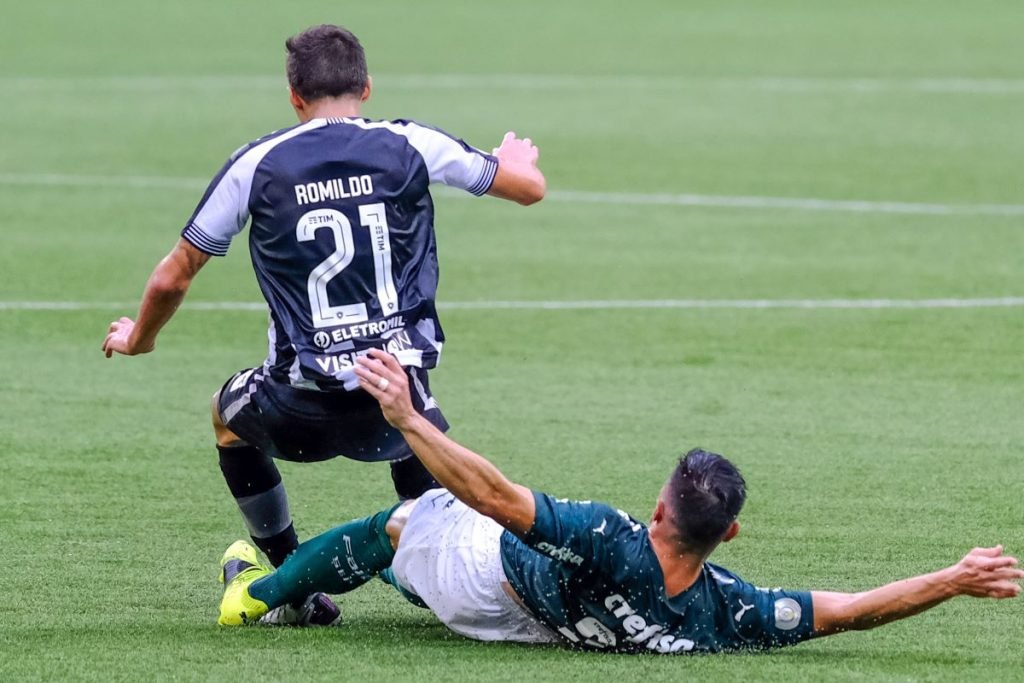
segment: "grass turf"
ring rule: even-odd
[[[925,92],[910,79],[1020,79],[1019,4],[851,3],[529,3],[514,10],[469,3],[384,5],[191,3],[20,4],[6,10],[0,34],[0,81],[7,94],[0,116],[0,301],[132,302],[223,158],[240,143],[291,121],[279,77],[283,37],[317,20],[346,22],[363,38],[378,85],[368,116],[422,118],[488,148],[509,127],[537,139],[552,189],[754,195],[952,203],[1024,203],[1016,170],[1024,145],[1022,92]],[[952,562],[973,545],[1002,542],[1023,553],[1019,342],[1024,326],[1019,310],[625,310],[444,312],[450,342],[433,384],[458,438],[492,457],[512,478],[561,495],[607,500],[643,517],[677,453],[698,443],[734,457],[752,485],[742,536],[715,557],[752,581],[776,586],[859,589]],[[344,598],[348,627],[331,632],[216,629],[216,559],[243,530],[218,472],[207,425],[207,398],[232,371],[262,360],[264,320],[260,313],[181,310],[152,357],[104,361],[97,350],[107,321],[132,307],[79,311],[0,311],[0,498],[6,506],[0,599],[0,674],[5,680],[226,678],[394,680],[571,680],[674,679],[1013,680],[1021,670],[1021,602],[956,601],[912,621],[766,655],[689,658],[613,657],[463,641],[377,584]],[[928,216],[606,205],[548,201],[532,209],[443,197],[437,201],[443,301],[708,298],[921,298],[1020,295],[1020,217]],[[392,496],[386,468],[341,461],[283,468],[300,534],[386,506]],[[242,243],[201,273],[189,301],[250,301],[257,296]],[[761,87],[751,78],[818,78],[809,88]],[[168,187],[127,187],[111,175],[177,179]],[[85,186],[42,183],[39,174],[85,175]],[[857,77],[883,79],[881,90],[847,87]],[[500,74],[539,74],[536,79],[487,80]],[[481,74],[445,84],[435,74]]]

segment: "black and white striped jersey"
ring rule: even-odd
[[[210,184],[181,236],[208,255],[226,255],[231,240],[251,220],[249,242],[254,271],[270,310],[268,372],[276,379],[298,387],[323,390],[355,389],[357,383],[352,369],[356,358],[372,347],[387,348],[403,365],[430,368],[436,366],[444,339],[434,302],[438,278],[433,205],[428,186],[435,181],[481,195],[489,190],[497,170],[497,159],[435,129],[408,121],[371,121],[363,118],[317,119],[269,135],[237,150]]]

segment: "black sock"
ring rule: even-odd
[[[391,462],[391,473],[395,490],[401,500],[405,500],[419,497],[428,490],[441,487],[440,485],[415,455],[403,460]]]
[[[285,530],[273,536],[265,538],[251,537],[255,545],[263,552],[274,567],[279,567],[298,548],[299,544],[297,535],[291,523]]]
[[[291,520],[287,498],[278,469],[272,458],[250,445],[227,447],[218,446],[219,464],[229,489],[236,501],[254,542],[275,566],[279,566],[298,545],[298,540]]]

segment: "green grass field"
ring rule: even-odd
[[[470,642],[455,636],[378,584],[343,598],[347,627],[329,631],[217,629],[217,559],[244,529],[221,478],[208,424],[208,397],[233,371],[262,361],[266,318],[258,311],[182,308],[151,356],[105,360],[98,349],[110,319],[133,312],[148,272],[173,243],[212,174],[236,146],[292,122],[282,71],[284,38],[315,22],[345,23],[364,40],[376,88],[367,116],[427,120],[489,150],[509,128],[537,140],[552,194],[534,209],[441,194],[436,202],[443,302],[448,345],[433,386],[459,440],[488,455],[517,481],[564,496],[606,500],[644,518],[677,454],[699,444],[737,461],[751,486],[740,538],[720,550],[716,559],[758,584],[855,590],[952,563],[974,545],[1001,543],[1024,554],[1022,303],[996,307],[921,308],[915,300],[1024,297],[1024,190],[1019,167],[1024,154],[1024,4],[1007,0],[971,2],[795,1],[431,3],[73,2],[5,5],[0,30],[0,501],[0,680],[626,680],[1020,680],[1024,673],[1024,601],[955,601],[914,620],[770,654],[687,658],[619,657]],[[386,467],[340,461],[282,468],[301,535],[388,505],[393,495]],[[243,239],[227,258],[211,263],[196,281],[188,303],[258,301]],[[635,301],[703,302],[803,300],[806,308],[650,308]],[[836,299],[911,301],[907,308],[810,308]],[[628,302],[580,309],[496,308],[502,302]]]

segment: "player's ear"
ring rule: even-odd
[[[367,77],[367,81],[360,99],[361,102],[366,102],[370,98],[372,91],[372,77],[368,75]]]
[[[729,527],[726,532],[721,542],[729,542],[739,534],[740,528],[739,522],[736,520],[734,520]]]
[[[659,498],[656,504],[656,506],[652,514],[651,523],[652,525],[664,521],[665,518],[666,508],[664,501]]]
[[[289,98],[291,104],[298,114],[299,113],[303,112],[306,106],[306,104],[302,97],[291,87],[289,87]]]

